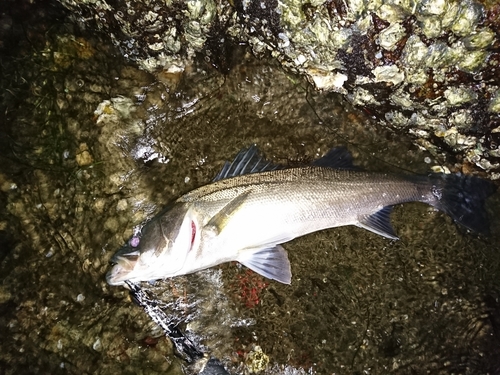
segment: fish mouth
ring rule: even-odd
[[[114,264],[111,269],[106,275],[106,280],[109,285],[115,286],[120,285],[124,285],[125,281],[129,280],[134,277],[132,276],[138,257],[137,255],[115,255],[111,260]]]

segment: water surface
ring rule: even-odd
[[[411,145],[403,136],[385,132],[363,111],[351,108],[340,96],[315,92],[300,78],[282,71],[272,60],[255,60],[244,47],[235,51],[235,65],[226,76],[199,60],[179,74],[147,75],[126,62],[104,41],[88,36],[76,36],[73,27],[65,23],[51,29],[43,43],[33,45],[21,38],[17,49],[2,59],[5,69],[2,85],[8,93],[1,105],[7,118],[2,127],[0,182],[2,249],[0,271],[0,369],[5,373],[178,374],[191,371],[173,354],[170,342],[140,308],[133,304],[124,288],[107,286],[104,278],[110,257],[142,224],[173,199],[190,190],[211,181],[226,160],[230,160],[240,149],[256,143],[269,159],[289,165],[315,159],[337,144],[349,147],[359,165],[369,170],[402,173],[428,173],[432,167],[455,168]],[[401,241],[392,241],[355,227],[338,228],[309,235],[286,244],[292,266],[293,280],[290,286],[266,280],[234,262],[192,275],[141,285],[161,297],[166,309],[192,339],[222,361],[232,373],[244,373],[268,362],[264,374],[441,373],[494,373],[499,370],[499,263],[500,204],[498,195],[489,201],[492,235],[482,239],[455,226],[449,218],[422,204],[398,205],[391,218]]]

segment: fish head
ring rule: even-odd
[[[135,282],[142,281],[148,281],[175,276],[183,268],[189,253],[194,247],[199,246],[199,238],[196,234],[200,226],[194,211],[183,204],[174,204],[147,223],[138,234],[133,236],[111,259],[113,266],[106,276],[109,285],[123,285],[126,280]]]

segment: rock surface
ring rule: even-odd
[[[258,57],[268,53],[288,71],[303,75],[319,90],[342,93],[349,101],[371,113],[378,123],[411,137],[416,144],[466,173],[472,170],[484,172],[494,179],[500,179],[500,39],[500,5],[494,1],[458,0],[424,0],[406,1],[384,0],[367,1],[355,0],[237,0],[233,1],[195,0],[150,1],[126,0],[116,2],[77,0],[59,0],[73,12],[76,21],[105,32],[120,49],[121,53],[147,71],[174,73],[184,70],[196,54],[201,54],[215,66],[225,71],[231,67],[231,49],[236,43],[247,43]]]
[[[375,127],[338,94],[315,91],[301,77],[285,72],[274,58],[257,60],[244,48],[228,55],[235,64],[221,75],[205,58],[186,59],[184,71],[148,73],[130,64],[109,42],[109,37],[75,27],[68,13],[46,3],[14,0],[0,16],[1,53],[0,141],[0,374],[182,374],[184,364],[174,355],[172,345],[146,314],[131,301],[125,288],[107,286],[105,278],[111,256],[145,222],[172,200],[188,191],[211,181],[224,163],[244,147],[256,143],[270,160],[289,165],[318,158],[334,145],[345,145],[353,152],[355,163],[368,170],[426,173],[441,166],[440,159],[412,145],[407,138]],[[285,244],[292,265],[293,279],[291,286],[268,281],[233,263],[184,277],[141,285],[161,298],[162,306],[190,337],[237,375],[263,369],[262,374],[399,373],[499,373],[500,303],[500,203],[498,194],[489,201],[492,237],[482,238],[462,232],[447,218],[424,205],[406,204],[395,208],[391,218],[401,241],[391,241],[358,228],[346,227],[312,234]]]

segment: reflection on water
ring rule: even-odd
[[[281,71],[272,61],[256,61],[244,50],[237,51],[237,64],[225,77],[201,61],[182,74],[152,77],[123,63],[105,42],[72,36],[71,27],[55,27],[42,44],[28,47],[22,39],[17,50],[1,58],[5,71],[1,84],[10,93],[1,104],[7,121],[2,124],[0,233],[2,237],[0,301],[1,373],[179,374],[185,371],[159,328],[129,300],[125,288],[108,286],[104,279],[110,257],[142,224],[172,199],[213,179],[225,160],[230,159],[242,148],[256,142],[269,159],[282,163],[313,160],[334,145],[347,145],[358,164],[370,170],[426,172],[439,161],[408,144],[404,137],[387,134],[336,95],[315,93],[304,81]],[[499,260],[500,204],[498,195],[489,201],[493,234],[487,239],[464,233],[446,217],[423,205],[409,204],[396,208],[392,220],[401,241],[390,241],[358,228],[340,228],[313,234],[286,244],[294,277],[290,286],[267,280],[234,263],[184,277],[141,285],[159,296],[190,339],[224,362],[233,373],[263,370],[265,374],[336,373],[492,373],[499,370]]]

